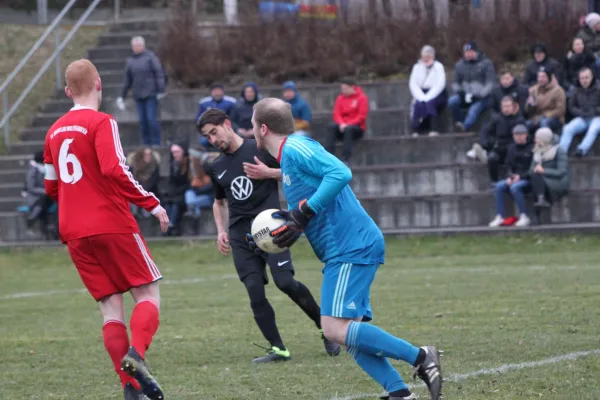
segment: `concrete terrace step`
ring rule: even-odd
[[[16,211],[16,209],[20,206],[25,204],[25,200],[22,196],[18,195],[19,196],[5,197],[0,197],[0,212],[11,212]]]
[[[0,184],[15,183],[20,183],[22,187],[27,173],[27,168],[22,168],[20,169],[12,169],[0,170]]]
[[[89,59],[93,62],[96,60],[106,59],[121,58],[124,63],[126,59],[132,55],[131,46],[129,45],[108,45],[104,46],[92,48],[88,50],[88,55]],[[147,48],[153,51],[156,51],[156,46],[151,43],[147,44]]]
[[[0,183],[0,199],[5,198],[14,198],[21,197],[21,192],[23,191],[24,185],[25,176],[22,176],[21,182],[4,182]]]
[[[11,151],[11,155],[0,155],[0,171],[13,170],[21,168],[26,169],[28,166],[33,153],[20,153],[17,151]]]
[[[126,59],[118,58],[107,58],[101,59],[94,60],[94,64],[98,70],[102,78],[105,72],[112,71],[121,71],[123,74],[124,72],[126,61]]]
[[[159,30],[160,26],[166,22],[167,18],[162,19],[157,19],[133,20],[113,23],[110,27],[110,31],[116,34],[124,32],[130,33],[135,32],[155,32]]]
[[[112,31],[101,35],[98,40],[99,47],[120,45],[121,46],[129,46],[131,41],[132,37],[139,36],[143,36],[147,44],[152,44],[157,42],[159,34],[157,30],[142,30],[144,31],[135,30],[133,31],[120,31],[114,32]]]

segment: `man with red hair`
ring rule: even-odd
[[[169,222],[165,211],[154,194],[144,190],[129,171],[121,144],[116,121],[109,115],[98,111],[102,97],[102,83],[96,68],[89,60],[82,59],[71,63],[66,70],[66,95],[74,100],[74,107],[52,125],[47,134],[44,147],[45,185],[47,194],[59,203],[59,229],[62,242],[66,244],[72,259],[84,284],[99,305],[104,318],[103,335],[105,347],[121,380],[126,400],[139,400],[147,397],[152,400],[164,400],[163,392],[145,364],[145,354],[159,325],[159,308],[160,300],[158,282],[162,277],[152,258],[129,207],[131,203],[150,212],[159,220],[162,230],[166,231]],[[131,343],[124,320],[123,293],[130,291],[135,304],[130,321]]]

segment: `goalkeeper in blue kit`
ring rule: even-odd
[[[352,176],[351,171],[317,142],[309,138],[291,134],[294,130],[294,122],[289,105],[279,99],[269,98],[260,101],[254,106],[253,131],[258,147],[276,157],[281,167],[283,187],[289,210],[281,210],[273,215],[285,220],[285,224],[272,233],[275,244],[281,247],[291,247],[304,232],[318,259],[324,263],[321,297],[321,321],[324,334],[329,340],[345,346],[358,365],[388,392],[390,400],[405,400],[416,399],[388,359],[404,360],[415,368],[415,373],[428,387],[431,400],[441,400],[442,380],[439,351],[433,346],[416,347],[367,322],[371,320],[370,287],[380,265],[384,263],[385,246],[382,233],[360,204],[349,186]]]

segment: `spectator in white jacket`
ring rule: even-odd
[[[422,48],[420,60],[413,66],[410,77],[409,84],[410,90],[413,97],[412,116],[412,124],[414,135],[428,131],[430,136],[436,136],[440,129],[440,114],[445,107],[447,102],[446,85],[446,75],[444,66],[439,62],[435,60],[435,49],[431,46],[427,45]]]

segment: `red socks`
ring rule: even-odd
[[[129,340],[126,327],[122,321],[112,320],[107,320],[103,326],[103,337],[105,347],[113,363],[116,372],[119,376],[123,387],[128,383],[132,383],[135,387],[139,389],[139,385],[136,380],[131,377],[121,370],[121,359],[127,354],[129,347]]]
[[[131,344],[140,355],[141,357],[145,359],[145,352],[151,344],[153,337],[157,330],[159,325],[159,309],[153,301],[149,300],[145,300],[136,304],[133,310],[130,321],[131,337]]]

